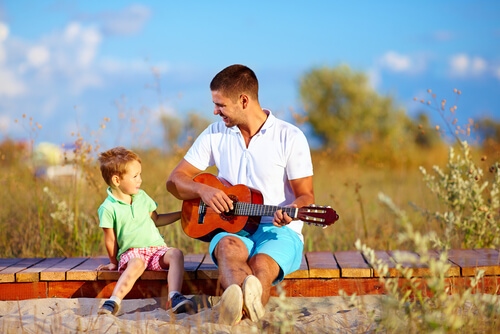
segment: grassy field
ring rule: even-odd
[[[362,252],[369,263],[381,274],[379,280],[388,293],[379,313],[374,313],[364,306],[362,298],[355,296],[344,296],[346,301],[374,323],[381,332],[428,332],[450,333],[459,331],[471,333],[498,332],[500,300],[496,294],[474,294],[474,288],[482,282],[482,270],[470,279],[471,286],[449,295],[450,284],[444,274],[449,267],[446,258],[437,259],[430,257],[427,251],[433,244],[433,234],[454,248],[477,247],[497,247],[500,243],[500,170],[498,151],[486,152],[473,148],[470,155],[456,145],[454,159],[449,158],[449,147],[443,146],[432,150],[416,152],[405,151],[398,155],[396,161],[365,159],[355,156],[339,156],[327,151],[313,152],[315,196],[317,205],[331,205],[340,216],[340,220],[326,230],[313,226],[304,226],[305,251],[357,250]],[[0,184],[3,190],[0,194],[0,257],[40,257],[106,255],[102,232],[98,225],[97,209],[106,196],[106,186],[100,175],[95,159],[98,149],[82,146],[75,160],[81,176],[50,179],[35,176],[36,166],[30,151],[12,142],[6,141],[0,144]],[[183,150],[167,155],[158,150],[137,150],[142,159],[143,175],[143,189],[157,201],[159,213],[180,210],[182,203],[166,191],[165,184],[169,174],[184,154]],[[413,280],[411,270],[398,264],[396,268],[400,276],[407,278],[407,284],[401,287],[397,278],[389,278],[384,275],[385,266],[376,259],[373,250],[390,250],[407,249],[419,253],[415,266],[429,266],[431,274],[425,280],[429,291],[423,292],[418,280]],[[179,223],[159,228],[168,244],[181,249],[185,254],[207,252],[208,244],[186,237]],[[446,200],[441,200],[431,191],[418,166],[423,167],[440,182],[436,189]],[[426,209],[435,216],[424,215],[414,207]],[[440,175],[431,169],[435,165],[440,167]],[[454,214],[439,218],[442,211]]]
[[[98,226],[97,208],[106,197],[106,186],[100,175],[94,154],[88,150],[77,154],[77,165],[83,172],[81,177],[65,177],[51,180],[34,176],[34,164],[30,155],[16,147],[13,142],[3,142],[0,179],[2,186],[0,216],[0,226],[3,232],[0,238],[0,257],[67,256],[77,256],[106,254],[102,238],[102,232]],[[379,193],[383,193],[393,199],[396,205],[407,211],[417,230],[439,229],[435,222],[427,220],[413,209],[410,203],[430,210],[440,207],[436,197],[427,188],[418,169],[419,164],[429,168],[432,164],[445,165],[447,158],[446,148],[429,152],[421,152],[418,159],[402,166],[394,166],[361,162],[357,159],[335,156],[325,151],[313,153],[315,194],[317,205],[330,205],[340,216],[340,220],[327,229],[305,225],[304,230],[306,251],[334,250],[353,250],[356,239],[361,239],[365,244],[375,249],[396,249],[394,234],[401,228],[395,222],[395,217],[377,199]],[[138,151],[143,161],[143,189],[157,201],[159,213],[180,210],[182,203],[166,191],[165,184],[169,174],[183,155],[182,150],[168,156],[159,150]],[[187,237],[179,224],[160,228],[167,243],[181,249],[186,253],[198,253],[207,251],[208,244]]]

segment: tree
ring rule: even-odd
[[[411,122],[402,109],[396,107],[391,97],[378,95],[370,86],[367,77],[364,73],[353,72],[348,66],[344,65],[334,68],[325,67],[313,69],[302,77],[300,81],[300,95],[309,121],[315,132],[322,140],[324,145],[336,149],[360,150],[364,145],[376,143],[396,150],[409,142],[415,141],[408,134],[408,130],[411,126]]]

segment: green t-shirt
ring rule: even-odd
[[[137,195],[132,195],[132,204],[126,203],[115,198],[112,194],[110,188],[107,189],[108,196],[98,209],[98,213],[100,222],[99,227],[104,228],[114,228],[118,246],[118,251],[117,260],[119,261],[122,254],[131,248],[142,248],[149,247],[166,246],[165,242],[154,222],[151,218],[150,213],[156,210],[157,204],[141,189]]]

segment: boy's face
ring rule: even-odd
[[[142,170],[140,162],[134,160],[127,165],[127,172],[123,175],[121,179],[119,179],[116,185],[119,190],[123,193],[127,195],[134,195],[138,193],[142,182],[141,174]]]

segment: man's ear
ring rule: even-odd
[[[248,107],[249,101],[249,97],[245,94],[241,94],[240,97],[240,103],[242,104],[242,108],[245,109]]]

